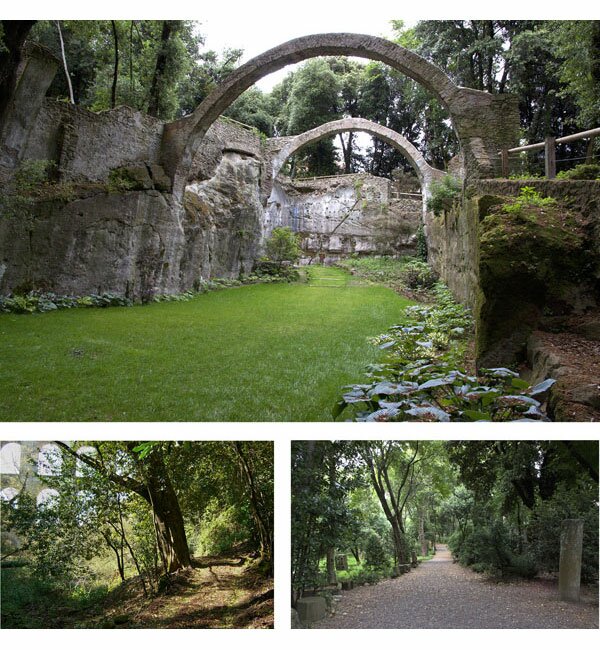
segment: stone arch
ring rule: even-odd
[[[386,127],[362,118],[345,118],[340,120],[332,121],[296,136],[289,140],[273,158],[272,167],[272,176],[274,180],[286,160],[298,150],[307,145],[318,141],[326,137],[348,131],[361,131],[375,136],[384,141],[402,153],[412,165],[424,189],[424,195],[432,180],[444,176],[445,172],[435,169],[428,164],[421,153],[405,138],[400,134]]]
[[[62,464],[62,456],[58,446],[54,444],[46,444],[41,447],[38,454],[37,471],[38,475],[43,476],[55,476],[61,474]]]
[[[0,452],[0,474],[19,474],[21,465],[21,444],[14,442],[10,442],[3,445]]]
[[[516,97],[509,95],[495,95],[458,86],[438,67],[406,48],[382,38],[363,34],[343,33],[323,33],[296,38],[271,49],[243,64],[224,80],[197,108],[192,115],[165,126],[161,146],[161,162],[173,179],[173,190],[176,196],[182,195],[191,168],[194,152],[210,126],[235,99],[261,78],[288,65],[318,56],[329,55],[355,56],[380,61],[409,76],[430,91],[448,110],[464,154],[467,174],[483,176],[492,174],[498,150],[517,141],[519,124]]]
[[[36,498],[36,503],[38,507],[51,507],[58,501],[59,497],[59,493],[56,489],[50,488],[43,488],[38,494]]]

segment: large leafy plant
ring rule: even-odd
[[[416,306],[405,309],[405,323],[394,326],[372,341],[386,353],[382,363],[369,366],[366,375],[368,382],[348,386],[333,410],[334,419],[346,411],[355,421],[500,421],[519,420],[530,421],[547,419],[541,407],[554,380],[549,379],[533,387],[508,368],[495,368],[480,371],[478,376],[466,372],[460,368],[467,336],[472,329],[472,320],[468,311],[453,300],[448,290],[443,285],[437,284],[435,290],[437,301],[434,306]]]

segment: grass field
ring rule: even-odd
[[[350,283],[351,276],[336,268],[311,268],[308,283],[247,286],[208,293],[186,302],[159,303],[125,308],[67,310],[33,315],[0,315],[0,418],[5,421],[327,421],[344,384],[356,381],[365,365],[377,358],[377,350],[367,342],[367,337],[379,334],[398,321],[407,301],[385,287]]]

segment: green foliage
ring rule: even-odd
[[[265,249],[268,259],[279,264],[285,261],[295,263],[299,260],[302,253],[299,243],[299,236],[288,227],[275,227],[265,243]]]
[[[527,554],[515,554],[511,548],[509,532],[505,524],[499,520],[495,520],[491,524],[475,526],[463,536],[457,533],[451,536],[448,542],[450,548],[461,564],[472,567],[476,571],[489,573],[501,577],[519,576],[525,578],[533,578],[537,573],[537,568],[532,557]]]
[[[247,540],[247,529],[240,525],[240,511],[234,504],[224,509],[218,499],[214,498],[209,503],[205,509],[199,524],[199,533],[196,539],[196,552],[201,555],[219,555]]]
[[[389,568],[389,558],[384,544],[379,536],[375,533],[371,533],[365,547],[365,557],[364,561],[367,567],[377,570],[383,570]]]
[[[557,203],[556,199],[549,197],[542,197],[540,193],[531,186],[520,187],[519,196],[508,203],[505,203],[501,208],[503,212],[510,214],[519,214],[528,208],[537,207],[542,208],[555,207]]]
[[[556,176],[557,180],[600,180],[600,164],[580,164],[571,169],[558,172]]]
[[[131,178],[126,168],[118,168],[110,170],[107,185],[109,193],[122,193],[136,189],[137,185],[135,180]]]
[[[595,501],[597,497],[597,487],[580,477],[572,486],[562,482],[550,499],[539,500],[536,504],[535,511],[527,529],[533,555],[538,566],[543,570],[549,572],[557,572],[559,568],[560,550],[560,535],[563,520],[581,518],[584,524],[583,533],[582,581],[591,584],[598,581],[598,508]]]
[[[24,295],[15,295],[11,297],[0,297],[0,312],[21,314],[42,313],[62,309],[68,309],[78,307],[132,306],[132,300],[119,295],[107,292],[100,294],[93,294],[79,297],[60,295],[49,292],[31,291]]]
[[[427,262],[428,256],[428,248],[427,241],[424,228],[422,221],[419,225],[417,232],[417,237],[416,250],[417,256],[422,262]]]
[[[423,291],[431,289],[437,283],[438,276],[425,261],[412,261],[405,265],[402,272],[402,278],[405,284],[409,289]]]
[[[433,181],[430,186],[430,195],[427,199],[426,207],[428,211],[433,212],[435,216],[440,216],[444,212],[450,211],[459,200],[462,192],[462,184],[460,180],[448,174],[443,177],[441,181]]]
[[[465,340],[472,328],[472,320],[467,310],[454,301],[449,291],[442,285],[437,285],[435,290],[437,301],[434,306],[416,306],[406,308],[404,324],[394,326],[372,341],[385,353],[384,362],[370,366],[367,375],[368,383],[349,385],[342,397],[333,410],[334,418],[338,418],[349,406],[353,419],[360,421],[480,421],[535,420],[546,419],[540,406],[554,380],[547,380],[533,387],[519,377],[517,373],[505,368],[482,369],[479,376],[470,375],[460,368]]]

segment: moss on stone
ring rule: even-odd
[[[507,213],[502,207],[508,203],[506,198],[483,197],[479,205],[480,218],[479,241],[479,253],[480,295],[477,301],[477,357],[482,366],[512,362],[524,346],[528,335],[544,315],[567,313],[574,308],[575,288],[581,284],[588,268],[589,254],[586,250],[585,229],[581,219],[560,204],[549,206],[524,206]]]

